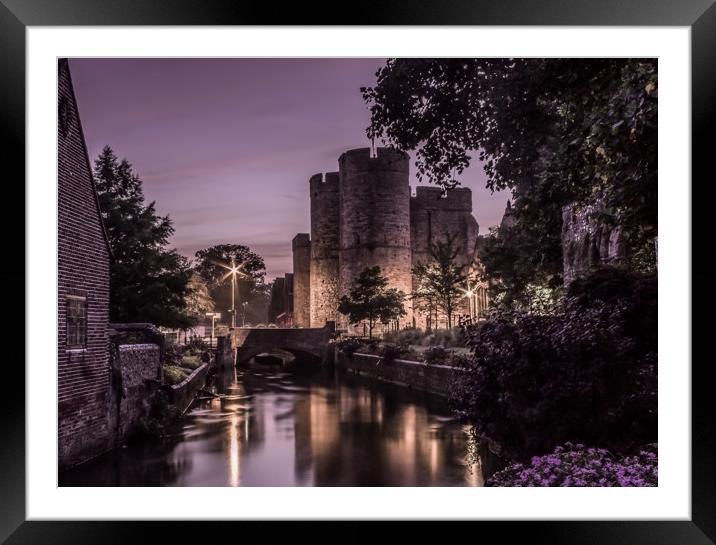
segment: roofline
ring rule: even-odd
[[[75,112],[77,118],[79,131],[86,164],[89,173],[91,186],[95,199],[96,208],[105,241],[109,254],[110,260],[114,262],[114,256],[108,236],[105,224],[102,217],[99,199],[88,153],[76,97],[68,59],[66,58],[58,58],[58,84],[59,82],[59,69],[62,63],[66,64],[66,68],[69,76],[69,85]]]

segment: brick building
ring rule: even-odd
[[[85,142],[73,89],[68,61],[60,58],[58,65],[58,457],[60,468],[79,463],[110,448],[112,435],[109,419],[110,387],[109,342],[108,335],[109,307],[110,248],[100,213]]]

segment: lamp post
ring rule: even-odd
[[[222,277],[222,281],[231,275],[232,297],[232,304],[231,308],[232,322],[232,328],[236,327],[235,295],[236,289],[236,279],[237,275],[246,276],[235,263],[234,257],[231,261],[231,266],[220,264],[229,271]]]
[[[470,319],[471,323],[476,317],[476,302],[475,297],[476,293],[470,285],[470,281],[468,279],[467,284],[467,288],[468,289],[464,290],[465,296],[468,300],[468,306]]]
[[[206,313],[206,317],[211,317],[212,321],[212,325],[210,342],[210,346],[213,347],[213,341],[215,334],[215,320],[221,318],[221,314],[217,312],[210,312]]]

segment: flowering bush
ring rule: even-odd
[[[657,438],[657,304],[655,279],[638,278],[624,271],[600,271],[571,285],[562,312],[556,315],[542,316],[513,311],[494,314],[489,322],[468,330],[475,361],[458,378],[451,392],[452,401],[457,411],[474,425],[476,435],[489,438],[500,446],[502,456],[511,460],[523,460],[532,455],[550,452],[556,445],[570,441],[601,445],[612,450],[622,450],[630,445],[654,442]]]
[[[532,457],[530,464],[513,464],[495,474],[487,480],[486,486],[563,486],[584,487],[593,486],[636,487],[657,486],[658,461],[656,447],[648,447],[640,451],[637,455],[618,458],[605,449],[595,448],[588,448],[580,444],[567,443],[556,448],[552,454]]]

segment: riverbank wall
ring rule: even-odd
[[[355,353],[348,355],[336,349],[335,362],[337,368],[356,373],[375,379],[396,384],[413,389],[419,390],[447,398],[452,384],[458,374],[464,370],[452,366],[398,359],[384,361],[381,356],[361,353]]]
[[[169,402],[175,406],[183,415],[191,405],[198,391],[206,385],[206,378],[209,367],[209,363],[204,363],[190,374],[185,380],[178,384],[164,387],[169,397]]]
[[[149,417],[155,396],[162,384],[161,349],[156,343],[140,343],[138,344],[117,344],[112,351],[112,379],[113,386],[110,391],[110,412],[109,419],[113,426],[115,443],[119,444],[137,431],[140,427],[143,419]]]
[[[231,338],[230,334],[225,336],[221,336],[217,338],[217,345],[215,355],[215,363],[217,368],[222,368],[235,365],[236,363],[236,351],[232,346]]]

